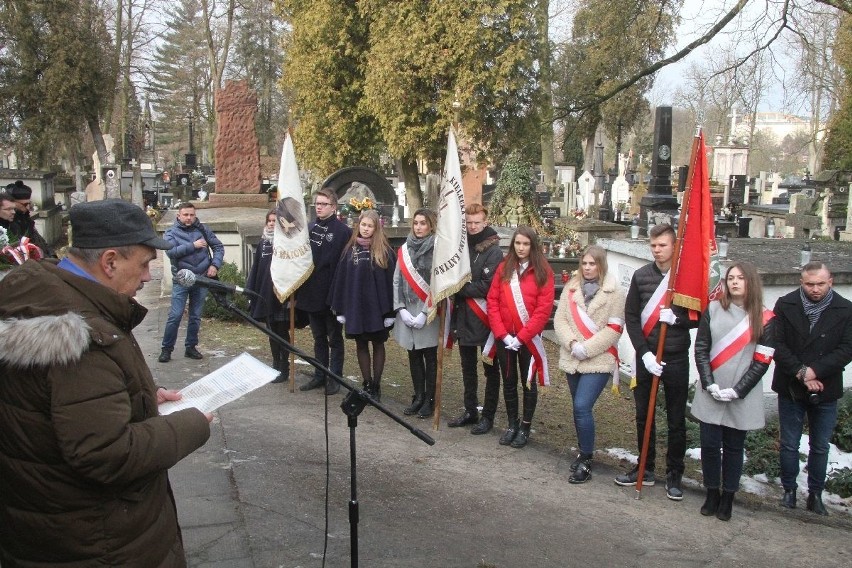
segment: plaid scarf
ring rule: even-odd
[[[829,291],[821,301],[817,302],[811,301],[804,292],[802,288],[800,288],[800,294],[805,314],[808,318],[810,323],[810,327],[809,331],[812,331],[822,313],[830,304],[833,298],[833,289],[829,289]]]

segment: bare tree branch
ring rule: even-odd
[[[594,97],[586,103],[574,106],[557,108],[553,118],[557,120],[565,119],[568,115],[592,108],[612,98],[644,78],[652,75],[657,71],[668,65],[683,59],[698,47],[709,42],[732,20],[740,13],[749,0],[739,0],[731,10],[702,36],[691,43],[670,57],[665,58],[650,66],[615,87],[605,94]]]

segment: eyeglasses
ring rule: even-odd
[[[329,202],[315,202],[315,207],[318,207],[316,208],[331,206],[331,203]]]

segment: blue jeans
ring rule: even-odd
[[[709,489],[717,489],[721,487],[724,491],[734,492],[738,490],[744,462],[744,447],[747,431],[735,429],[725,426],[700,422],[701,463],[705,487]]]
[[[809,443],[810,449],[807,460],[808,478],[808,489],[812,492],[820,492],[824,489],[828,462],[829,442],[837,422],[837,400],[813,405],[778,396],[781,447],[780,453],[781,482],[785,491],[795,490],[797,486],[796,479],[800,471],[799,448],[805,415],[807,415],[809,427]]]
[[[173,283],[172,300],[169,314],[166,324],[162,344],[162,349],[172,351],[176,342],[178,331],[182,318],[187,299],[189,299],[189,311],[185,347],[195,347],[198,343],[198,339],[201,321],[201,314],[208,290],[202,286],[186,287]]]
[[[342,377],[344,359],[343,326],[336,319],[336,317],[330,310],[309,313],[310,327],[314,341],[314,356],[322,365]],[[326,374],[315,369],[314,376],[322,380],[326,379]]]
[[[567,375],[567,380],[573,401],[573,411],[574,423],[577,434],[579,449],[582,454],[593,454],[595,446],[595,425],[593,411],[593,406],[612,375],[608,373],[571,374]]]

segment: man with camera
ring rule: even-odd
[[[777,325],[775,367],[772,388],[778,395],[781,446],[780,451],[781,483],[784,489],[781,506],[792,509],[796,507],[796,479],[799,473],[799,448],[805,415],[809,425],[809,449],[807,465],[809,494],[806,509],[820,515],[828,515],[822,500],[822,492],[825,486],[829,444],[837,419],[837,400],[843,396],[843,371],[852,358],[852,302],[842,297],[832,289],[833,279],[826,265],[820,262],[811,262],[802,267],[800,288],[778,299],[774,309]]]

